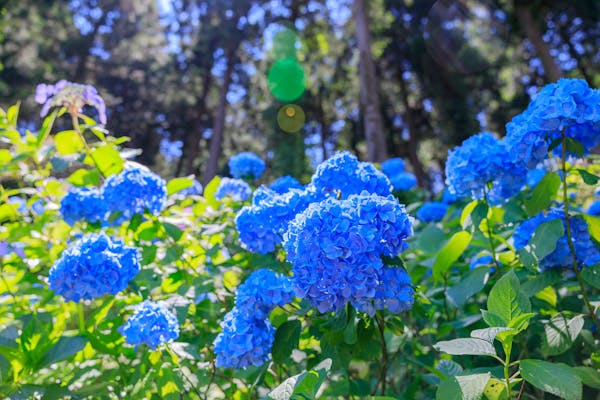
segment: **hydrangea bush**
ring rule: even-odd
[[[342,150],[320,164],[304,185],[290,177],[276,177],[256,154],[244,152],[228,160],[232,178],[218,176],[203,188],[193,177],[166,179],[127,158],[130,152],[85,113],[93,106],[102,125],[108,113],[96,89],[64,81],[39,86],[36,95],[45,120],[38,132],[17,131],[18,105],[0,111],[0,398],[204,399],[292,399],[305,398],[436,399],[596,398],[600,387],[600,323],[596,309],[600,299],[600,219],[597,211],[600,164],[592,149],[598,145],[600,116],[597,90],[580,80],[561,80],[542,89],[527,108],[507,125],[507,132],[475,134],[448,153],[445,191],[435,196],[420,188],[406,161],[394,157],[378,167]],[[67,111],[72,125],[62,132],[52,124],[63,116]]]

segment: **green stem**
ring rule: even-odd
[[[491,252],[496,267],[496,271],[500,272],[500,267],[499,263],[497,259],[495,248],[493,241],[492,235],[491,222],[489,218],[486,213],[486,220],[487,234]],[[488,209],[488,213],[490,212],[491,208],[488,200],[486,188],[484,186],[484,201]]]
[[[375,315],[375,320],[378,326],[379,330],[381,343],[382,353],[382,364],[380,372],[380,376],[377,384],[374,391],[376,391],[381,382],[381,394],[385,396],[387,380],[387,373],[389,365],[388,353],[387,344],[385,338],[385,322],[383,313],[383,310]]]
[[[77,303],[78,318],[80,335],[81,333],[83,336],[86,332],[85,322],[84,307],[83,303],[81,301]]]
[[[510,343],[508,346],[504,346],[505,354],[506,356],[504,364],[504,372],[505,384],[507,395],[507,399],[511,399],[512,398],[511,394],[510,385],[510,372],[509,374],[510,358],[512,345]]]
[[[581,276],[577,261],[572,235],[569,211],[569,202],[566,178],[567,174],[566,165],[566,140],[567,138],[564,130],[561,132],[562,136],[562,150],[561,159],[562,175],[563,201],[563,205],[565,217],[565,223],[568,245],[572,256],[574,272],[580,288],[585,305],[587,308],[590,316],[596,326],[600,329],[600,321],[597,316],[594,309],[591,304],[588,297],[583,280]]]
[[[72,118],[72,122],[74,130],[76,131],[80,138],[84,146],[86,153],[90,158],[98,171],[102,179],[106,178],[102,170],[93,155],[91,149],[87,143],[81,130],[78,119],[77,113],[70,112]]]

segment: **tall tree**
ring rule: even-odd
[[[373,161],[382,162],[388,158],[388,154],[384,131],[383,121],[381,113],[377,79],[375,65],[371,48],[371,43],[368,20],[368,12],[366,8],[364,0],[354,0],[354,15],[356,26],[356,37],[360,54],[359,72],[361,88],[360,95],[363,117],[363,122],[367,144],[368,160]]]

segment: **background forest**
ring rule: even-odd
[[[40,125],[39,110],[32,95],[38,82],[53,83],[61,79],[94,85],[107,103],[109,131],[132,138],[128,146],[142,150],[137,159],[167,177],[195,174],[204,184],[217,174],[225,175],[228,155],[249,149],[267,158],[270,176],[292,175],[306,182],[314,166],[338,149],[349,149],[364,160],[381,161],[394,155],[407,159],[421,186],[440,191],[447,150],[478,131],[487,130],[504,135],[504,125],[527,104],[539,87],[562,76],[585,78],[593,88],[600,86],[600,74],[596,66],[600,60],[600,3],[593,0],[547,1],[523,1],[337,0],[206,0],[92,0],[52,1],[21,0],[3,2],[0,11],[0,97],[3,108],[24,98],[20,113],[22,128]],[[281,57],[292,57],[305,75],[305,88],[300,97],[291,101],[274,96],[269,73]],[[306,119],[297,121],[292,134],[277,120],[278,111],[289,102],[295,104]]]

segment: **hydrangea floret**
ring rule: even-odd
[[[102,190],[102,194],[107,207],[110,212],[121,212],[121,216],[117,219],[117,223],[130,219],[135,214],[142,214],[147,210],[152,214],[156,215],[160,213],[165,206],[167,193],[166,182],[160,177],[144,167],[128,164],[120,174],[109,176],[104,183]]]
[[[67,108],[70,113],[81,113],[84,105],[88,105],[96,108],[101,124],[107,123],[105,102],[93,86],[73,83],[65,80],[61,80],[55,84],[39,84],[36,89],[35,101],[43,106],[40,114],[42,117],[46,116],[52,107],[63,106]]]
[[[105,220],[108,211],[100,190],[96,188],[71,188],[67,194],[62,200],[60,204],[60,212],[63,218],[69,225],[73,225],[76,221],[84,220],[90,222],[101,222]]]
[[[588,83],[581,79],[561,79],[554,83],[546,85],[535,97],[524,112],[516,116],[506,126],[507,133],[506,140],[511,149],[511,153],[517,160],[526,164],[531,169],[547,158],[550,148],[556,140],[561,142],[563,135],[580,143],[586,153],[600,143],[600,91],[589,87]],[[555,148],[560,155],[562,148],[562,143]]]
[[[280,194],[284,194],[292,189],[302,189],[303,187],[301,183],[295,178],[291,176],[287,175],[279,178],[274,181],[269,185],[269,189],[270,189]]]
[[[441,221],[447,213],[449,206],[448,204],[441,202],[427,202],[422,205],[417,212],[416,217],[421,221],[428,223]]]
[[[105,233],[87,235],[64,251],[62,255],[51,268],[49,274],[49,284],[50,290],[54,290],[56,294],[62,295],[65,299],[77,302],[81,299],[91,299],[99,297],[105,294],[116,294],[126,288],[130,280],[134,278],[140,269],[138,252],[136,248],[127,246],[121,241],[109,238]]]
[[[312,204],[294,219],[284,237],[284,246],[287,251],[287,258],[293,265],[293,280],[297,296],[306,299],[321,312],[340,310],[349,302],[363,310],[369,311],[365,304],[371,302],[378,290],[384,288],[384,265],[381,256],[394,257],[406,248],[406,240],[412,233],[412,222],[404,208],[393,196],[383,197],[364,192],[359,195],[353,195],[344,201],[331,198]],[[407,291],[413,292],[410,286],[402,286]]]
[[[242,152],[231,157],[228,163],[231,175],[237,179],[257,179],[261,177],[265,169],[265,162],[256,154],[252,152]]]
[[[571,227],[571,231],[577,263],[579,267],[588,267],[600,263],[600,248],[596,242],[591,238],[586,221],[580,216],[571,216],[569,219]],[[544,214],[543,212],[521,223],[515,230],[513,238],[515,248],[519,250],[527,247],[537,228],[543,223],[558,219],[562,221],[564,230],[566,233],[566,221],[563,209],[553,208]],[[537,262],[540,271],[552,268],[573,268],[573,259],[569,248],[567,236],[565,232],[556,242],[556,248],[549,254]]]
[[[513,160],[504,142],[498,139],[492,134],[488,132],[483,132],[466,139],[462,144],[449,152],[446,168],[446,182],[451,192],[459,197],[471,197],[477,199],[487,198],[490,203],[497,204],[502,202],[518,193],[525,184],[526,176],[526,170],[523,165]]]
[[[142,344],[146,344],[150,349],[155,350],[160,344],[170,342],[178,338],[179,334],[179,325],[176,316],[162,303],[149,301],[145,301],[135,306],[134,312],[123,326],[119,327],[119,331],[125,338],[128,343],[136,347]]]
[[[268,269],[260,269],[255,271],[238,287],[235,304],[236,308],[250,317],[261,319],[267,318],[272,310],[277,306],[282,306],[291,302],[294,296],[294,291],[291,278],[283,275],[277,274],[273,271]]]
[[[273,346],[275,330],[268,319],[248,318],[246,314],[234,307],[229,313],[227,313],[221,323],[222,331],[216,338],[214,342],[214,349],[216,356],[216,366],[219,367],[239,369],[245,369],[251,366],[260,366],[269,360],[272,344]]]
[[[230,197],[232,200],[240,202],[244,201],[248,199],[252,193],[251,187],[244,181],[240,179],[233,179],[226,177],[222,178],[216,191],[215,192],[215,198],[220,201],[226,197]]]

